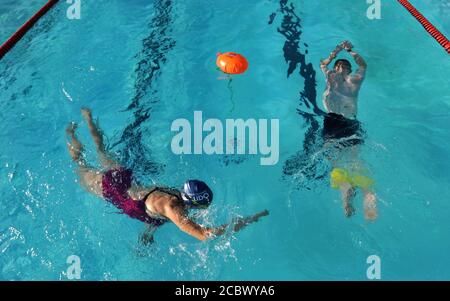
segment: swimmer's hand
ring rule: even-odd
[[[147,224],[146,225],[144,232],[139,236],[139,242],[141,245],[148,246],[154,243],[154,237],[153,235],[154,233],[157,229],[157,227],[151,226]]]
[[[252,223],[256,222],[262,217],[269,215],[269,211],[265,210],[252,216],[251,216],[243,218],[237,218],[230,224],[225,224],[219,227],[206,229],[206,237],[209,238],[214,238],[222,235],[226,232],[229,227],[232,227],[233,231],[236,232],[241,230],[246,226]]]
[[[233,229],[235,232],[239,231],[245,227],[246,226],[252,223],[258,222],[260,218],[265,216],[269,215],[269,211],[268,210],[264,210],[264,211],[258,213],[252,216],[247,217],[243,218],[239,218],[235,220],[234,224]]]
[[[144,246],[148,246],[154,243],[154,238],[152,234],[143,233],[139,238],[139,243]]]
[[[342,44],[337,45],[335,49],[331,52],[328,58],[321,61],[321,65],[327,66],[332,60],[334,60],[341,51],[344,50],[344,44],[345,42],[340,43]]]
[[[354,46],[353,45],[350,41],[344,41],[341,45],[343,48],[344,49],[349,52],[351,51]]]

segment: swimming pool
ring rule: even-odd
[[[367,256],[376,255],[381,259],[383,280],[450,279],[449,203],[450,101],[449,56],[396,1],[382,1],[382,20],[370,20],[366,17],[367,1],[322,1],[290,0],[238,1],[101,0],[82,1],[80,21],[66,18],[67,4],[63,1],[50,11],[0,63],[0,184],[0,280],[66,280],[67,256],[76,255],[81,258],[82,280],[366,280]],[[200,178],[210,183],[215,193],[215,203],[202,218],[205,223],[220,224],[239,214],[246,215],[268,208],[270,215],[239,233],[205,243],[198,242],[177,230],[174,225],[164,225],[155,235],[157,243],[150,247],[139,246],[137,238],[144,225],[117,213],[114,207],[88,194],[78,186],[66,145],[65,128],[69,121],[80,122],[79,137],[91,151],[94,147],[78,111],[84,106],[90,107],[105,131],[110,148],[131,167],[142,182],[179,186],[188,178]],[[311,102],[322,108],[321,96],[325,86],[318,62],[344,39],[351,40],[369,64],[368,75],[360,94],[359,118],[368,134],[362,153],[376,180],[379,200],[379,218],[374,224],[363,220],[360,198],[357,203],[357,215],[351,219],[344,218],[338,193],[330,188],[327,178],[306,179],[297,172],[284,176],[285,162],[302,152],[305,134],[315,122],[298,113],[313,113]],[[192,119],[194,110],[201,110],[206,118],[275,118],[280,120],[280,161],[275,166],[261,166],[256,156],[176,156],[170,149],[172,121],[178,118]],[[244,53],[250,62],[249,72],[233,79],[231,90],[215,68],[215,54],[224,50]],[[412,1],[447,37],[450,33],[448,1]],[[27,7],[17,6],[18,0],[0,3],[1,19],[9,27],[0,33],[4,41],[20,23],[13,17],[19,12],[32,14],[42,3],[35,1]],[[327,171],[326,162],[317,158],[312,164],[318,175]],[[94,163],[94,152],[88,151],[87,159]],[[236,107],[230,112],[230,92]]]

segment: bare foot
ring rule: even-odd
[[[354,215],[356,210],[355,209],[353,205],[353,199],[355,198],[356,194],[356,190],[355,188],[350,186],[350,185],[346,183],[342,185],[341,186],[341,190],[343,202],[344,209],[344,213],[346,217],[350,217]]]
[[[376,195],[371,192],[367,192],[364,197],[364,206],[365,218],[368,220],[372,221],[376,220],[378,216],[376,204]]]
[[[67,143],[68,150],[73,160],[79,164],[81,166],[85,166],[85,162],[83,158],[82,157],[82,152],[83,148],[81,144],[75,135],[75,132],[77,128],[77,124],[74,122],[70,122],[66,129],[66,133],[69,138],[69,140]]]
[[[66,129],[66,133],[69,137],[74,138],[75,134],[75,132],[78,126],[77,123],[74,122],[70,122],[67,127]]]
[[[353,216],[354,215],[356,211],[354,207],[351,203],[352,202],[345,202],[344,205],[344,213],[347,218],[348,216],[348,218]]]
[[[81,111],[82,116],[88,121],[92,120],[92,113],[90,109],[88,108],[82,108]]]

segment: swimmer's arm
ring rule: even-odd
[[[258,222],[260,218],[265,216],[269,215],[269,211],[268,210],[264,210],[264,211],[258,213],[252,216],[237,219],[234,224],[233,230],[236,232],[242,229],[248,225],[252,223]]]
[[[242,229],[246,226],[251,223],[257,222],[260,218],[269,214],[270,213],[266,210],[250,217],[242,218],[237,219],[234,223],[229,224],[225,224],[221,226],[213,228],[207,228],[200,225],[194,222],[187,217],[186,213],[181,207],[175,207],[167,211],[166,217],[170,219],[179,229],[188,234],[202,241],[215,237],[223,235],[230,226],[233,226],[233,230],[236,232]]]
[[[211,235],[218,236],[223,235],[229,227],[233,227],[233,232],[237,232],[241,230],[248,225],[252,223],[256,222],[262,217],[269,215],[269,212],[266,210],[263,211],[251,216],[243,218],[239,218],[235,219],[232,223],[228,224],[225,224],[219,227],[211,229],[209,229],[211,234]]]
[[[152,225],[146,224],[145,229],[141,236],[139,238],[140,243],[143,245],[149,245],[153,243],[154,242],[154,238],[153,235],[157,228],[158,227],[156,227]]]
[[[198,240],[205,241],[213,235],[212,230],[204,227],[194,222],[188,218],[186,213],[184,209],[179,206],[175,206],[166,211],[165,216],[171,220],[179,229],[188,234],[198,239]]]
[[[342,44],[340,45],[339,45],[330,53],[329,57],[321,61],[321,63],[320,67],[322,71],[325,75],[326,76],[332,71],[328,69],[328,65],[336,58],[338,53],[343,50],[343,48]]]
[[[359,67],[354,76],[353,75],[353,80],[360,81],[361,81],[364,79],[367,68],[367,64],[363,58],[356,52],[350,49],[348,52],[352,56]]]

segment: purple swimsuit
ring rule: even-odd
[[[132,171],[121,167],[107,171],[103,176],[102,181],[103,197],[124,213],[132,218],[137,219],[145,223],[157,226],[164,224],[167,220],[152,218],[146,212],[145,199],[136,201],[129,196],[128,191],[130,189],[132,181]]]

